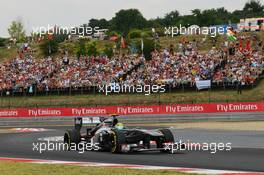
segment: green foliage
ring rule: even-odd
[[[196,24],[200,26],[206,26],[215,25],[226,24],[228,23],[230,18],[229,19],[230,13],[224,8],[219,8],[217,9],[209,9],[202,11],[198,9],[194,9],[192,12],[192,15],[195,22],[196,20]]]
[[[155,31],[159,37],[161,37],[165,36],[164,29],[160,28],[155,28]]]
[[[107,31],[107,35],[111,37],[112,36],[120,36],[120,34],[118,32],[114,31]]]
[[[87,52],[88,57],[89,56],[96,56],[100,53],[99,52],[97,49],[97,43],[94,41],[89,42],[86,46]]]
[[[59,49],[62,50],[67,50],[70,55],[74,55],[73,54],[77,55],[78,48],[78,44],[71,42],[64,42],[59,44]]]
[[[82,55],[86,55],[86,49],[85,42],[87,42],[83,39],[80,39],[78,43],[76,52],[76,56],[79,57]]]
[[[4,47],[6,43],[7,39],[3,38],[0,38],[0,47]]]
[[[143,49],[143,53],[146,59],[146,60],[150,60],[151,58],[151,52],[153,52],[155,50],[155,43],[153,39],[145,38],[143,38],[144,47]],[[142,44],[141,39],[137,39],[139,40],[136,40],[136,45],[138,52],[139,50],[142,55],[142,53],[141,44],[141,42]],[[157,47],[158,47],[158,43],[156,46]]]
[[[63,34],[62,32],[59,34],[53,35],[53,40],[54,40],[58,43],[64,42],[68,37],[68,35],[67,34]]]
[[[108,58],[110,58],[114,55],[113,50],[113,46],[109,44],[106,44],[104,49],[103,52],[104,54],[108,56]]]
[[[110,25],[108,21],[105,19],[99,19],[101,20],[96,19],[92,19],[90,20],[89,21],[89,26],[93,28],[98,27],[101,29],[107,29],[111,26],[108,25]]]
[[[50,56],[48,55],[56,54],[58,51],[59,47],[59,43],[60,43],[64,42],[67,38],[68,37],[67,34],[63,34],[63,32],[60,32],[60,34],[56,34],[52,35],[52,38],[49,38],[48,33],[45,37],[44,41],[40,44],[40,48],[42,52],[45,56]]]
[[[46,39],[40,44],[40,48],[42,52],[44,55],[45,56],[47,56],[57,53],[58,49],[58,42],[54,41],[56,40],[50,40]]]
[[[206,26],[215,25],[228,24],[231,20],[231,23],[238,23],[241,18],[260,17],[264,16],[264,7],[263,3],[259,0],[251,0],[247,2],[242,10],[235,10],[234,12],[230,12],[226,9],[224,7],[220,8],[205,9],[205,10],[196,9],[192,10],[192,15],[180,15],[177,10],[172,11],[168,13],[163,17],[159,17],[155,19],[146,20],[140,12],[136,9],[121,10],[116,13],[115,17],[108,21],[104,19],[96,20],[98,19],[91,19],[89,23],[90,26],[95,26],[97,25],[101,27],[108,28],[112,31],[116,31],[122,34],[128,34],[132,29],[133,33],[131,38],[138,38],[138,34],[137,30],[148,28],[160,28],[172,26],[180,26],[178,25],[187,26],[193,25]]]
[[[162,18],[159,18],[159,17],[155,19],[151,19],[147,21],[147,27],[152,28],[160,28],[162,24]]]
[[[115,17],[111,20],[113,30],[126,34],[128,33],[130,29],[135,29],[133,28],[140,29],[141,29],[145,27],[147,23],[147,21],[143,16],[139,10],[135,9],[130,9],[126,10],[120,10],[120,11],[116,13]]]
[[[166,14],[163,20],[163,24],[166,26],[176,25],[176,24],[179,19],[180,14],[179,13],[176,9],[175,11],[171,11],[170,13]]]
[[[263,17],[264,15],[264,5],[258,0],[252,0],[248,2],[247,2],[244,7],[243,10],[244,13],[247,14],[248,17]]]
[[[152,31],[148,30],[144,30],[135,29],[131,30],[128,34],[127,41],[127,43],[130,43],[131,48],[133,44],[136,44],[134,43],[133,42],[134,39],[148,38],[152,37]]]
[[[137,38],[141,38],[141,36],[142,30],[136,29],[131,30],[128,34],[128,37],[131,39]]]
[[[152,31],[148,29],[142,30],[136,29],[132,29],[128,34],[128,38],[131,39],[140,38],[145,37],[143,38],[148,37],[152,37]]]
[[[148,29],[144,29],[143,31],[142,29],[141,37],[145,38],[149,37],[153,37],[153,35],[152,30]]]
[[[12,22],[9,28],[8,27],[8,32],[10,36],[12,39],[16,39],[17,40],[15,41],[19,43],[24,41],[26,36],[25,33],[24,27],[21,21],[17,20],[18,21],[12,21]]]
[[[214,8],[202,10],[198,9],[192,10],[192,15],[182,15],[176,10],[170,12],[164,15],[164,17],[158,17],[155,19],[146,20],[143,16],[139,10],[135,9],[119,10],[111,20],[101,19],[91,19],[89,22],[89,27],[97,27],[109,29],[107,33],[109,36],[113,36],[113,32],[119,35],[122,34],[126,35],[130,33],[131,37],[129,38],[139,38],[139,30],[148,28],[163,29],[166,25],[166,27],[173,26],[177,26],[181,25],[186,27],[192,25],[206,26],[217,25],[232,23],[238,23],[240,19],[244,18],[255,17],[264,17],[264,7],[263,3],[259,0],[251,0],[247,2],[242,10],[237,10],[230,12],[226,9],[224,7],[220,8]],[[164,36],[164,30],[158,30],[157,32],[159,36]],[[84,24],[86,27],[88,24]]]
[[[99,55],[99,50],[97,48],[97,43],[94,41],[88,41],[85,39],[80,39],[78,43],[76,48],[75,49],[76,56],[79,57],[82,55],[95,56]]]

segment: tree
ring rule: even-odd
[[[253,17],[260,17],[264,16],[264,6],[261,0],[249,0],[241,10],[236,10],[232,13],[223,7],[219,8],[214,8],[202,10],[200,9],[193,9],[191,15],[182,15],[176,10],[172,11],[168,13],[163,17],[158,17],[154,19],[146,20],[138,9],[134,9],[122,10],[118,11],[112,19],[108,21],[105,19],[91,19],[87,25],[89,24],[90,27],[97,27],[109,29],[108,34],[109,36],[110,31],[114,31],[118,33],[118,35],[127,35],[131,30],[136,29],[143,30],[153,28],[157,29],[160,28],[172,26],[177,26],[181,25],[187,27],[193,25],[205,26],[226,24],[230,21],[233,23],[238,23],[240,19],[244,18]]]
[[[243,10],[244,14],[247,14],[247,17],[261,16],[264,15],[264,5],[262,5],[262,3],[258,0],[252,0],[248,2],[247,2],[244,7]]]
[[[241,18],[245,18],[244,14],[242,10],[236,10],[231,14],[230,18],[231,16],[231,21],[234,22],[238,23],[239,22]]]
[[[131,39],[145,37],[151,37],[152,36],[152,32],[150,31],[145,31],[137,29],[132,29],[128,34],[128,39]]]
[[[59,43],[61,43],[65,41],[68,37],[68,34],[64,34],[63,31],[63,29],[59,28],[55,30],[60,30],[60,32],[59,33],[55,33],[51,35],[51,34],[46,33],[46,35],[44,41],[40,44],[40,48],[45,56],[49,56],[49,55],[57,53],[59,48]]]
[[[96,42],[92,41],[88,43],[86,47],[87,51],[87,55],[90,56],[97,56],[99,53],[97,49],[97,45]]]
[[[229,22],[231,14],[232,13],[228,12],[228,10],[223,7],[221,8],[217,8],[216,11],[216,15],[219,20],[218,24],[224,24]]]
[[[109,44],[106,44],[104,49],[103,52],[106,56],[107,55],[108,58],[110,58],[114,55],[113,50],[113,46]]]
[[[143,53],[145,57],[147,60],[151,60],[152,56],[151,58],[151,51],[152,53],[155,49],[155,44],[154,40],[149,38],[143,38],[143,43],[144,45],[143,49]],[[136,46],[136,50],[140,51],[141,55],[142,53],[142,43],[141,39],[137,39],[135,40]],[[159,47],[159,45],[156,46],[158,49]]]
[[[11,38],[16,40],[16,42],[23,42],[26,36],[25,33],[24,27],[21,21],[19,20],[15,21],[12,21],[12,22],[9,28],[8,27],[8,32]]]
[[[135,9],[129,9],[127,10],[120,10],[120,11],[116,13],[115,17],[111,20],[112,26],[114,30],[122,33],[127,34],[128,33],[130,29],[134,29],[134,28],[138,29],[142,29],[147,26],[147,21],[140,12],[139,10]]]
[[[45,56],[49,56],[49,55],[57,53],[58,49],[58,44],[55,40],[51,40],[47,38],[45,38],[45,40],[40,44],[40,48],[42,51],[42,52]]]
[[[82,55],[86,55],[85,40],[84,39],[80,39],[77,47],[76,54],[78,58]]]
[[[165,26],[174,26],[177,22],[179,18],[180,15],[178,11],[176,10],[174,11],[169,12],[171,13],[166,14],[163,20],[165,22],[163,22]]]
[[[0,47],[4,47],[6,42],[6,39],[4,38],[0,38]]]
[[[96,19],[93,19],[89,20],[89,25],[88,23],[89,27],[96,28],[94,27],[99,27],[101,29],[108,29],[109,27],[109,22],[105,19],[99,19],[101,20]]]
[[[147,27],[152,28],[159,28],[163,26],[163,19],[158,17],[159,18],[154,19],[151,19],[147,21]]]
[[[257,0],[252,0],[248,2],[247,2],[244,7],[243,10],[244,11],[250,11],[248,12],[252,11],[256,13],[261,12],[263,12],[264,8],[264,7],[259,0],[255,1]]]
[[[68,34],[67,33],[63,33],[63,29],[59,28],[58,30],[61,32],[53,34],[53,39],[58,43],[64,42],[67,38],[68,40]]]

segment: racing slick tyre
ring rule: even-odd
[[[77,145],[81,142],[81,138],[80,131],[75,129],[71,129],[73,130],[66,130],[65,134],[64,135],[64,143],[68,144],[68,150],[70,150],[70,147],[72,143],[76,144]]]
[[[161,129],[160,131],[164,136],[164,142],[170,142],[174,143],[174,137],[171,131],[172,130],[166,129]]]
[[[111,152],[114,153],[122,153],[122,144],[125,144],[126,141],[124,133],[121,131],[116,130],[112,130],[111,137]]]
[[[166,129],[160,129],[160,132],[164,135],[164,139],[162,145],[165,143],[172,143],[173,145],[174,141],[174,137],[171,131],[172,130]],[[170,149],[163,149],[165,150],[161,150],[161,152],[170,152]]]

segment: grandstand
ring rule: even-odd
[[[114,82],[129,85],[144,85],[165,84],[168,92],[176,91],[180,89],[189,89],[196,90],[195,82],[198,80],[211,80],[212,84],[211,88],[222,89],[226,88],[235,89],[240,83],[243,88],[256,86],[263,74],[264,68],[263,45],[261,41],[254,47],[241,48],[242,46],[237,43],[233,43],[234,52],[226,46],[219,48],[213,48],[205,53],[198,51],[197,42],[187,42],[183,43],[179,43],[179,48],[177,51],[165,49],[157,50],[152,53],[152,60],[146,60],[140,55],[115,55],[111,58],[104,56],[87,56],[75,57],[65,56],[60,58],[54,57],[49,57],[41,59],[37,59],[27,50],[20,51],[16,58],[0,64],[0,92],[1,96],[6,96],[12,94],[13,96],[59,94],[93,94],[98,93],[98,85],[107,85]],[[241,38],[243,43],[250,39]]]

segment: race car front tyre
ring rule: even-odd
[[[161,141],[164,142],[160,144],[163,145],[166,143],[167,144],[174,144],[174,137],[171,131],[172,130],[166,129],[161,129],[160,131],[164,136],[163,140]],[[171,151],[170,149],[167,149],[167,147],[162,150],[160,151],[163,152],[167,153]]]
[[[77,145],[81,142],[81,138],[80,131],[76,129],[71,129],[73,130],[66,130],[65,134],[64,135],[64,143],[68,144],[68,150],[70,150],[70,147],[73,143]]]
[[[164,142],[166,143],[170,142],[174,143],[174,137],[170,129],[161,129],[160,131],[164,136]]]
[[[112,130],[111,137],[111,152],[114,153],[122,153],[122,144],[125,144],[125,136],[122,131],[114,130]]]

